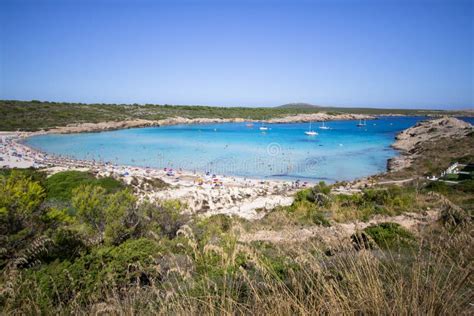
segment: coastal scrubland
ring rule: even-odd
[[[472,310],[472,225],[473,180],[464,181],[446,190],[426,183],[401,187],[381,187],[366,189],[356,195],[335,195],[324,182],[299,192],[291,206],[273,209],[260,220],[252,222],[222,215],[207,217],[192,216],[182,212],[183,206],[177,200],[158,203],[138,203],[130,187],[113,179],[96,179],[91,174],[79,172],[64,172],[48,177],[39,170],[2,170],[0,177],[0,304],[3,314],[106,313],[119,314],[258,314],[353,314],[358,313],[381,314],[469,314]],[[291,240],[277,243],[242,237],[254,234],[256,230],[284,230],[317,226],[329,233],[334,225],[358,221],[363,222],[384,215],[387,221],[358,230],[348,238],[329,242],[319,237],[296,242]],[[422,229],[410,230],[390,221],[391,216],[409,213],[423,213],[433,209],[441,213],[438,221],[425,224]],[[469,202],[458,206],[453,202],[461,197]]]
[[[474,162],[474,131],[471,125],[454,118],[442,118],[435,120],[429,120],[420,122],[415,126],[404,131],[397,136],[397,140],[402,134],[402,139],[396,141],[393,146],[401,151],[399,155],[390,159],[387,164],[388,172],[371,177],[370,181],[376,182],[395,181],[423,178],[435,176],[440,176],[441,172],[450,166],[455,163],[468,164]],[[451,174],[450,177],[458,178],[458,175]],[[468,179],[472,177],[472,172],[470,176],[464,177]]]
[[[251,221],[224,215],[205,216],[186,212],[186,206],[176,200],[142,201],[137,193],[144,185],[160,191],[168,186],[158,178],[144,184],[137,179],[126,184],[115,178],[82,171],[64,171],[49,175],[38,169],[0,169],[0,307],[3,314],[263,314],[267,315],[320,314],[429,314],[473,314],[473,253],[474,180],[470,177],[449,182],[427,180],[426,175],[439,174],[453,162],[473,162],[472,134],[463,127],[457,136],[437,137],[417,143],[416,150],[404,152],[411,165],[400,170],[375,177],[380,182],[342,193],[334,188],[342,184],[327,185],[323,182],[296,192],[292,204],[261,211],[262,217]],[[412,181],[388,184],[380,180],[406,178]]]
[[[226,119],[239,118],[257,120],[264,120],[298,114],[307,114],[324,112],[332,115],[349,113],[373,115],[395,114],[408,115],[464,115],[464,112],[427,110],[382,109],[366,108],[320,107],[306,108],[290,107],[286,108],[256,107],[227,107],[159,105],[151,104],[140,105],[136,104],[93,104],[29,101],[0,100],[0,130],[7,131],[21,130],[28,131],[34,131],[79,123],[96,123],[110,121],[118,121],[142,119],[147,120],[158,120],[172,117],[197,118],[213,118]]]
[[[468,163],[474,161],[474,154],[473,150],[474,146],[474,132],[472,132],[465,137],[461,138],[440,138],[435,141],[418,143],[416,151],[419,158],[413,161],[411,165],[396,172],[388,173],[385,177],[393,179],[432,175],[455,162],[464,163]]]

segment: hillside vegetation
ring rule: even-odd
[[[290,103],[278,106],[277,108],[294,108],[298,109],[307,108],[316,108],[320,107],[320,106],[307,103],[298,102],[296,103]]]
[[[1,100],[0,105],[0,130],[7,131],[20,130],[33,131],[76,123],[95,123],[107,121],[116,121],[138,119],[157,120],[171,117],[200,118],[239,118],[259,120],[281,117],[302,113],[308,113],[327,112],[331,114],[349,113],[382,115],[387,114],[423,115],[444,113],[449,114],[456,114],[457,112],[379,109],[365,108],[331,108],[327,107],[305,108],[298,108],[230,107],[190,106],[155,105],[149,104],[145,105],[105,104],[92,104],[26,101],[19,101]]]
[[[91,173],[75,171],[60,172],[48,177],[41,171],[30,169],[0,170],[0,309],[3,315],[34,314],[156,314],[160,315],[179,314],[260,314],[267,315],[352,314],[417,315],[472,314],[474,297],[472,290],[473,277],[474,180],[467,178],[453,183],[425,180],[424,174],[441,172],[453,161],[472,162],[472,133],[460,139],[437,139],[421,144],[421,154],[414,157],[411,167],[391,174],[395,178],[404,176],[417,178],[402,186],[376,184],[352,194],[338,194],[323,182],[297,192],[292,204],[265,211],[261,219],[252,221],[221,215],[206,217],[184,213],[185,205],[176,200],[139,202],[134,181],[129,186],[111,177],[97,177]],[[164,184],[156,180],[151,186],[161,188]]]
[[[356,196],[338,196],[330,194],[330,188],[323,183],[299,193],[292,206],[274,210],[261,220],[251,223],[241,219],[218,215],[206,219],[182,214],[182,205],[176,201],[138,204],[129,187],[102,179],[93,180],[89,174],[74,172],[59,173],[47,179],[41,172],[30,170],[5,170],[0,175],[0,304],[3,314],[262,314],[270,315],[295,314],[469,314],[472,310],[472,252],[472,205],[460,208],[432,197],[441,194],[444,200],[460,195],[473,197],[472,185],[466,183],[449,191],[433,193],[431,187],[385,188],[370,189]],[[331,245],[316,239],[278,244],[260,241],[242,242],[240,236],[256,229],[289,229],[293,227],[325,227],[355,219],[367,220],[378,214],[402,214],[406,212],[423,212],[427,207],[438,208],[442,213],[441,220],[419,232],[411,232],[394,223],[388,222],[370,226],[345,240]]]
[[[409,134],[408,139],[412,141],[407,149],[402,148],[401,155],[390,159],[388,163],[389,171],[394,161],[408,159],[410,163],[405,163],[391,171],[374,177],[380,180],[384,180],[405,179],[431,176],[435,175],[439,176],[441,172],[455,162],[465,164],[474,162],[474,131],[472,127],[464,122],[453,118],[441,119],[424,122],[417,124],[430,126],[438,122],[447,120],[457,122],[462,124],[466,124],[466,127],[457,127],[451,126],[439,127],[441,133],[436,133],[436,125],[429,129],[421,140],[412,132],[413,128],[404,131],[402,134]]]

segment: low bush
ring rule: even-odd
[[[471,214],[460,208],[454,207],[448,205],[442,210],[441,215],[439,219],[442,224],[448,228],[452,230],[469,225],[472,221],[472,214],[473,210],[470,211]]]
[[[474,180],[465,180],[460,182],[455,186],[457,190],[470,194],[474,194]]]
[[[46,173],[42,172],[39,171],[33,168],[23,168],[1,169],[0,167],[0,176],[3,176],[2,175],[6,177],[10,176],[13,173],[20,174],[34,182],[38,182],[40,185],[44,186],[47,176],[46,178]]]
[[[407,230],[402,227],[398,224],[394,223],[382,223],[377,225],[376,225],[365,228],[363,231],[372,238],[372,239],[380,248],[385,249],[393,249],[408,248],[412,247],[416,244],[414,235]]]
[[[313,223],[317,225],[328,227],[332,226],[324,213],[319,211],[312,211],[314,212],[310,212],[308,215]]]
[[[39,301],[41,310],[46,311],[54,306],[67,304],[73,300],[81,304],[86,304],[99,300],[104,292],[114,289],[120,290],[129,288],[138,285],[149,285],[152,278],[157,276],[158,272],[152,266],[156,256],[160,254],[160,246],[155,242],[148,239],[129,240],[116,247],[102,247],[94,249],[91,253],[85,254],[73,261],[65,260],[57,260],[41,267],[25,271],[24,277],[34,284],[40,297]],[[25,295],[24,300],[28,299],[26,289],[24,294],[20,293],[19,296]]]
[[[115,192],[124,188],[124,185],[119,181],[111,177],[97,178],[90,173],[77,171],[63,171],[55,174],[46,179],[45,184],[46,190],[48,195],[48,199],[54,199],[66,201],[71,199],[73,190],[81,185],[90,185],[99,186],[106,190],[109,193]]]
[[[286,209],[291,217],[302,223],[314,223],[327,226],[331,220],[339,222],[345,222],[351,220],[361,220],[366,221],[375,215],[385,215],[389,216],[398,215],[404,212],[415,211],[417,210],[416,190],[412,188],[392,186],[388,187],[366,189],[359,193],[349,195],[343,194],[331,194],[331,187],[322,182],[312,188],[305,189],[298,192],[292,205]]]
[[[470,284],[472,254],[471,243],[472,221],[469,217],[453,231],[441,225],[436,225],[436,233],[427,235],[415,251],[397,251],[417,246],[415,237],[396,223],[385,223],[365,228],[355,243],[359,252],[346,249],[350,244],[333,245],[330,256],[324,256],[325,236],[317,236],[306,241],[260,242],[244,242],[236,232],[242,222],[223,215],[204,218],[183,216],[181,203],[174,201],[158,204],[146,203],[139,206],[129,190],[108,191],[101,186],[82,184],[71,191],[73,212],[45,203],[45,192],[41,183],[19,174],[0,175],[0,206],[2,230],[0,237],[0,304],[3,314],[205,314],[262,314],[266,315],[297,314],[431,314],[468,314],[472,298]],[[364,192],[351,197],[333,196],[322,187],[310,192],[330,196],[330,203],[326,206],[304,195],[289,207],[282,207],[272,213],[298,223],[325,225],[342,209],[348,219],[374,215],[378,206],[399,212],[414,207],[408,203],[415,193],[409,189]],[[338,235],[338,231],[328,229],[329,237]],[[406,191],[412,196],[407,201],[402,197]],[[246,225],[262,225],[260,221]],[[376,243],[380,249],[371,250]]]
[[[409,210],[414,203],[415,199],[415,191],[411,188],[405,187],[391,186],[387,188],[377,189],[367,189],[363,191],[362,199],[359,203],[372,206],[373,207],[379,207],[387,209],[389,213],[398,213],[402,210]]]

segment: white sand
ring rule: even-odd
[[[292,182],[278,181],[265,181],[217,175],[213,177],[182,170],[174,170],[172,176],[167,175],[167,171],[160,169],[126,166],[93,161],[84,161],[42,153],[23,144],[21,140],[33,133],[5,132],[0,132],[0,167],[13,168],[26,168],[31,167],[44,169],[51,174],[67,170],[93,171],[100,176],[111,176],[130,184],[134,178],[138,180],[158,178],[169,184],[169,188],[161,190],[141,189],[136,188],[141,201],[146,199],[154,201],[158,200],[177,199],[187,205],[187,211],[193,213],[200,213],[205,215],[220,214],[228,214],[241,216],[250,219],[261,218],[265,213],[257,211],[263,209],[271,209],[278,205],[290,205],[293,200],[292,194],[301,187]]]

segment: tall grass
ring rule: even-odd
[[[3,287],[3,313],[8,314],[66,313],[85,314],[204,314],[306,315],[311,314],[370,314],[411,315],[472,314],[474,310],[472,304],[474,297],[472,291],[472,257],[465,253],[463,258],[456,255],[472,243],[472,237],[467,229],[450,233],[443,229],[436,232],[420,242],[416,249],[386,252],[380,249],[355,251],[348,248],[332,256],[325,256],[317,246],[310,244],[286,246],[277,252],[286,256],[283,270],[266,257],[259,246],[239,244],[233,235],[227,236],[224,243],[216,244],[211,241],[202,245],[194,236],[191,229],[180,230],[181,247],[189,250],[185,256],[171,254],[166,261],[156,261],[154,268],[160,272],[158,277],[150,280],[145,284],[138,278],[127,287],[117,288],[115,284],[106,284],[99,296],[84,298],[80,291],[73,294],[69,302],[59,302],[46,311],[39,303],[44,299],[39,286],[30,280],[23,280],[19,274],[13,280],[10,288]],[[21,305],[16,298],[16,294],[22,296]],[[131,270],[142,269],[138,265]]]
[[[136,205],[135,199],[128,190],[108,194],[102,187],[86,186],[72,191],[72,206],[76,212],[70,216],[67,210],[49,206],[46,202],[50,191],[42,189],[43,177],[33,178],[15,171],[0,178],[0,306],[2,315],[17,314],[251,314],[275,315],[338,314],[377,314],[404,315],[473,314],[473,223],[471,213],[439,193],[397,189],[373,190],[347,198],[330,196],[326,186],[320,185],[311,191],[305,190],[298,195],[295,204],[281,212],[272,212],[275,218],[265,218],[260,222],[245,223],[222,215],[205,218],[183,216],[179,202]],[[294,227],[294,222],[324,225],[316,215],[329,208],[380,211],[390,214],[417,208],[421,211],[429,206],[440,212],[440,221],[414,233],[390,222],[364,228],[361,232],[336,240],[325,241],[322,235],[303,242],[288,240],[285,244],[258,242],[244,243],[245,227],[251,225],[277,230],[275,223]],[[450,194],[470,196],[464,188]],[[332,227],[325,227],[321,234],[334,232]],[[281,214],[290,214],[280,220]]]

